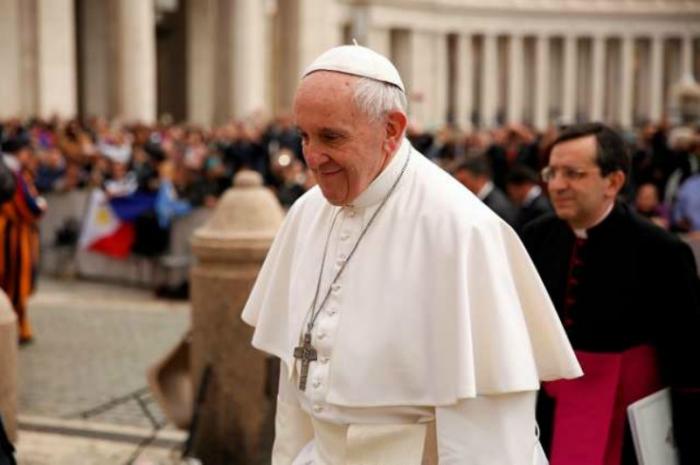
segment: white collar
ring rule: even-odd
[[[410,142],[404,138],[400,147],[384,169],[356,199],[346,206],[351,207],[364,208],[379,203],[386,196],[402,170],[406,159],[409,155],[411,148]]]
[[[14,173],[18,173],[20,170],[20,165],[19,161],[14,155],[7,153],[2,153],[3,159],[3,160],[9,169]]]
[[[582,239],[587,239],[588,237],[587,230],[592,228],[603,222],[611,212],[614,206],[615,202],[612,202],[606,210],[592,225],[587,228],[578,229],[574,228],[573,230],[576,237]]]
[[[481,188],[477,194],[478,198],[483,201],[494,189],[494,185],[492,181],[487,181],[485,185]]]
[[[522,204],[526,206],[529,205],[541,194],[542,190],[539,185],[535,185],[528,191]]]

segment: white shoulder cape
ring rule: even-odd
[[[343,277],[345,301],[334,348],[326,401],[340,406],[355,407],[418,405],[449,405],[474,396],[538,389],[540,381],[578,377],[582,373],[545,288],[516,233],[454,179],[414,150],[406,173],[346,267]],[[272,245],[242,314],[244,321],[255,327],[253,346],[279,357],[293,373],[293,348],[298,344],[302,323],[312,300],[330,218],[335,209],[315,187],[294,204]]]

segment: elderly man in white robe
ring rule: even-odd
[[[536,271],[513,230],[454,179],[415,150],[404,137],[407,123],[405,88],[396,68],[385,57],[358,45],[337,47],[322,54],[305,71],[294,100],[294,119],[302,137],[304,157],[319,183],[294,204],[272,245],[243,312],[243,320],[256,327],[252,345],[282,359],[272,465],[418,465],[426,463],[445,465],[532,465],[538,458],[534,401],[541,380],[580,377],[580,368]]]

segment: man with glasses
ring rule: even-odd
[[[599,122],[570,126],[561,133],[552,146],[548,165],[542,172],[555,212],[532,222],[525,228],[523,240],[555,305],[585,373],[582,378],[544,383],[538,405],[538,419],[543,432],[542,438],[553,465],[623,465],[637,464],[625,415],[627,405],[667,385],[671,387],[675,439],[682,465],[700,464],[700,380],[698,332],[700,325],[700,304],[696,266],[689,248],[681,241],[637,215],[616,197],[625,184],[630,161],[625,144],[617,133]]]

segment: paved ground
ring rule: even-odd
[[[88,465],[165,464],[176,463],[175,458],[185,436],[166,424],[164,416],[147,391],[145,373],[148,367],[178,341],[189,325],[189,303],[158,300],[148,291],[105,284],[55,280],[41,277],[38,291],[30,302],[29,312],[36,336],[35,343],[21,348],[19,354],[20,376],[20,439],[18,443],[20,465]],[[151,438],[159,428],[163,430],[157,438]]]

